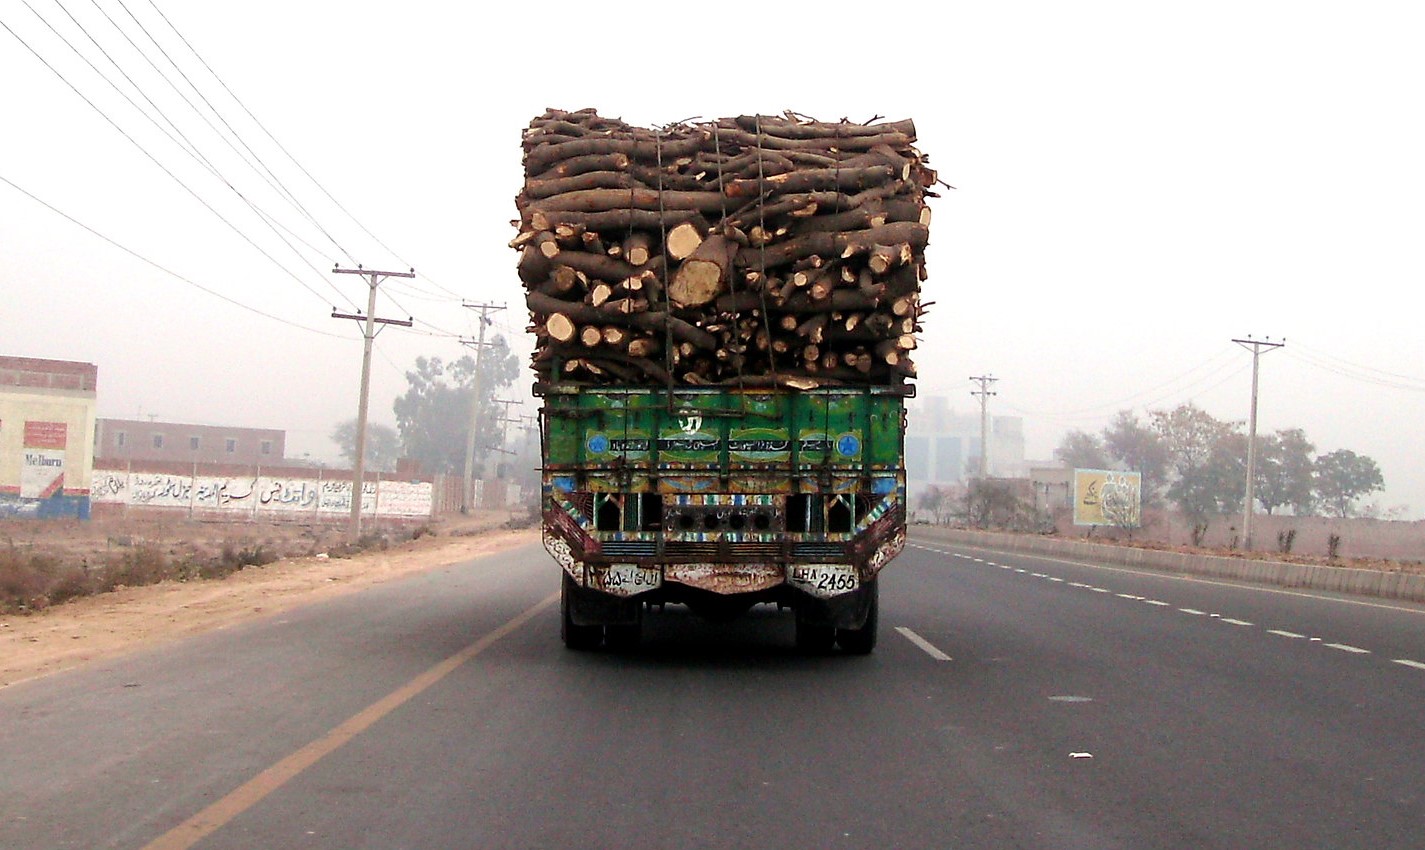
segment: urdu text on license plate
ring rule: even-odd
[[[603,575],[602,589],[610,594],[628,596],[658,587],[661,583],[660,571],[653,568],[647,568],[632,564],[612,564]]]

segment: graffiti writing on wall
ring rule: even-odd
[[[93,502],[250,515],[349,514],[352,504],[352,483],[348,481],[278,476],[220,477],[95,470],[91,495]],[[417,518],[430,516],[432,509],[432,484],[427,482],[369,481],[362,484],[362,512],[373,517]]]

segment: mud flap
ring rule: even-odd
[[[571,585],[569,599],[570,603],[569,612],[570,620],[575,624],[581,626],[634,625],[640,623],[640,609],[642,604],[641,600],[621,598]]]
[[[824,599],[803,595],[796,605],[798,618],[804,621],[840,629],[858,629],[864,626],[870,613],[874,599],[874,584],[867,584],[855,591]]]

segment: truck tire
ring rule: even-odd
[[[843,651],[852,654],[869,655],[876,647],[878,626],[878,584],[873,578],[860,592],[869,596],[866,620],[861,627],[853,629],[837,629],[836,634],[836,641]]]
[[[603,627],[595,625],[579,625],[574,623],[572,617],[572,598],[576,588],[571,577],[561,572],[562,579],[561,590],[561,638],[566,648],[578,651],[597,649],[603,638]]]

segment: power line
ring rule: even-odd
[[[126,92],[77,48],[27,1],[26,6],[53,34],[136,111],[194,161],[231,190],[271,228],[277,228],[319,255],[323,252],[283,225],[239,192],[216,166],[165,112],[124,69],[119,63],[72,13],[56,0],[57,4],[79,30],[168,125],[172,130],[167,129],[145,110]],[[321,273],[308,262],[308,267],[314,272]]]
[[[328,301],[314,289],[295,275],[201,197],[180,178],[164,165],[149,151],[82,92],[57,69],[7,24],[0,20],[0,26],[4,28],[92,109],[96,112],[117,131],[200,204],[231,229],[256,250],[299,284],[324,302]],[[339,289],[332,288],[344,298]]]
[[[146,264],[180,281],[196,288],[205,293],[235,306],[271,320],[302,330],[333,338],[344,339],[341,335],[314,329],[268,313],[233,299],[166,268],[119,243],[39,198],[0,174],[0,180],[44,207],[93,235]]]
[[[123,0],[118,0],[120,6],[135,24],[214,115],[261,167],[267,176],[264,180],[283,197],[319,231],[350,262],[354,262],[350,254],[336,239],[306,208],[276,174],[267,165],[260,155],[244,140],[242,136],[204,94],[143,24],[123,2]],[[205,116],[182,95],[170,81],[170,85],[208,125],[251,169],[261,177],[262,173],[244,156],[208,121]],[[155,10],[164,21],[206,69],[211,70],[194,49],[154,5]],[[155,71],[168,82],[167,77],[155,67]],[[98,0],[90,0],[97,5]],[[135,45],[136,50],[142,51]]]
[[[1350,362],[1294,342],[1292,351],[1287,352],[1288,357],[1311,366],[1352,380],[1384,387],[1415,392],[1425,392],[1425,379],[1379,369]]]
[[[324,253],[286,227],[247,198],[231,181],[224,177],[215,164],[204,155],[199,147],[145,91],[142,85],[125,71],[117,60],[63,4],[55,0],[69,19],[172,130],[167,129],[58,31],[45,17],[26,1],[27,8],[65,45],[132,108],[179,149],[219,180],[250,208],[306,266],[318,275],[324,275],[279,232],[278,228],[308,249],[319,254]],[[120,3],[126,14],[237,142],[251,155],[251,159],[236,148],[232,142],[145,52],[112,16],[93,0],[95,6],[110,24],[147,63],[150,67],[197,116],[202,120],[247,167],[255,172],[281,197],[296,209],[343,253],[348,253],[300,202],[290,188],[279,178],[198,86],[126,4]],[[14,30],[7,26],[7,30],[84,101],[169,176],[231,229],[310,292],[317,293],[288,270],[274,257],[262,249],[235,224],[220,214],[172,171],[166,167],[149,151],[52,64],[43,57]],[[238,98],[156,5],[150,0],[155,12],[198,61],[277,147],[334,203],[372,238],[389,251],[388,247],[347,210],[301,166]],[[423,319],[422,324],[431,330],[412,332],[434,337],[456,338],[459,334]],[[452,291],[450,299],[421,295],[422,290],[411,287],[414,297],[424,297],[433,300],[457,300],[458,296]],[[323,276],[322,281],[336,292],[339,300],[351,303],[344,293]]]
[[[149,0],[149,5],[197,61],[277,148],[340,210],[373,240],[407,266],[411,265],[388,246],[328,192],[276,138],[241,100],[154,2]],[[351,262],[355,262],[351,255],[306,208],[263,160],[232,126],[192,80],[123,2],[118,0],[122,8],[215,115],[281,188],[291,203]],[[460,295],[427,277],[427,282],[446,294],[446,299],[458,303],[461,299]],[[443,300],[436,296],[427,296],[434,300]],[[440,332],[452,336],[449,332]]]
[[[111,79],[101,71],[28,2],[24,2],[27,8],[102,79],[161,132],[197,161],[216,174],[216,169],[201,153],[196,146],[138,84],[75,16],[62,4],[55,2],[75,26],[134,89],[172,129],[172,133],[165,129]],[[182,141],[173,136],[176,132]]]
[[[277,179],[263,163],[263,168],[271,178],[265,175],[233,144],[231,140],[215,127],[208,118],[149,56],[114,19],[109,13],[102,8],[96,0],[90,0],[93,4],[110,24],[148,65],[153,71],[173,92],[213,133],[222,142],[251,170],[271,188],[276,193],[278,197],[288,201],[298,212],[306,216],[309,222],[327,237],[338,250],[345,254],[345,250],[306,211],[287,190],[285,186],[281,186],[280,181],[272,182]],[[215,176],[216,176],[248,206],[274,233],[312,272],[320,277],[323,273],[318,269],[288,242],[275,224],[275,219],[260,209],[245,195],[205,157],[201,157]],[[241,137],[212,105],[177,65],[137,18],[128,9],[120,0],[119,4],[159,52],[174,68],[194,92],[209,108],[218,119],[250,154],[261,163],[260,157],[243,141]],[[126,78],[142,93],[142,88],[125,74]],[[173,126],[178,129],[160,108],[160,114]],[[315,251],[314,247],[304,241],[299,239],[310,248]],[[145,95],[145,99],[152,103],[154,102]],[[58,4],[60,0],[54,0]],[[110,62],[114,61],[110,56]],[[184,135],[186,141],[188,136]],[[282,230],[286,231],[285,226]]]
[[[1072,418],[1087,414],[1114,411],[1135,400],[1177,384],[1196,372],[1203,371],[1208,373],[1189,382],[1180,389],[1174,389],[1158,397],[1141,402],[1142,406],[1151,405],[1163,399],[1188,392],[1193,389],[1197,382],[1210,380],[1226,369],[1233,368],[1232,375],[1241,370],[1231,350],[1225,349],[1212,357],[1175,376],[1123,397],[1116,401],[1105,402],[1087,407],[1058,411],[1019,411],[1023,413],[1050,418]]]
[[[169,28],[183,43],[203,67],[263,133],[311,183],[364,233],[408,268],[414,266],[387,245],[359,220],[326,189],[281,143],[253,113],[197,51],[156,5],[155,0],[149,0],[149,4]],[[426,277],[427,281],[454,297],[459,298],[458,294]]]

